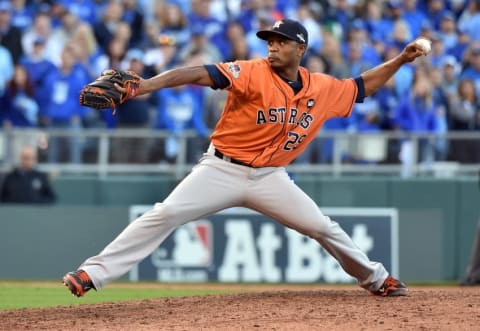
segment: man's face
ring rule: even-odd
[[[476,51],[472,53],[471,58],[471,63],[474,68],[479,71],[480,71],[480,51]]]
[[[10,22],[11,15],[8,11],[2,10],[0,12],[0,28],[5,29],[9,26]]]
[[[293,65],[298,65],[305,51],[305,46],[297,43],[298,42],[277,36],[273,36],[268,39],[268,60],[270,64],[273,68],[280,68],[287,67]]]
[[[26,148],[21,152],[20,161],[21,167],[24,171],[28,171],[33,169],[35,166],[37,161],[35,152],[32,149]]]

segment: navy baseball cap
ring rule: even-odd
[[[308,35],[307,31],[304,26],[300,23],[294,20],[288,19],[283,19],[275,22],[272,27],[268,30],[261,30],[256,33],[257,37],[264,40],[268,40],[269,37],[274,36],[281,36],[290,40],[296,41],[297,43],[304,44],[308,45]]]

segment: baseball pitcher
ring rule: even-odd
[[[257,31],[257,36],[267,42],[268,58],[180,68],[167,71],[149,79],[143,79],[132,73],[117,75],[117,79],[109,79],[113,72],[85,87],[81,93],[81,103],[99,108],[106,108],[133,97],[165,88],[188,84],[196,84],[217,89],[225,89],[229,92],[224,110],[211,137],[211,144],[191,173],[177,186],[163,202],[156,203],[152,209],[134,221],[97,255],[89,258],[80,265],[77,271],[69,272],[62,279],[73,295],[82,296],[90,289],[99,290],[128,271],[157,248],[175,228],[187,223],[230,207],[239,206],[249,208],[264,214],[286,226],[314,239],[336,258],[345,271],[356,279],[359,285],[374,295],[385,296],[405,296],[408,292],[406,285],[391,276],[381,263],[372,261],[358,248],[336,222],[324,215],[315,202],[292,181],[284,168],[295,159],[315,137],[325,121],[333,117],[349,116],[354,105],[379,89],[400,67],[426,53],[419,45],[412,42],[396,57],[354,78],[338,80],[324,74],[309,72],[299,64],[307,49],[308,37],[306,29],[297,21],[286,19],[277,22],[268,30]]]

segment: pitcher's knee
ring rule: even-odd
[[[298,229],[299,232],[309,237],[314,239],[318,239],[323,237],[331,233],[334,227],[337,227],[339,224],[333,221],[328,217],[323,217],[323,218],[312,221],[309,226],[304,228]]]
[[[162,203],[156,203],[153,208],[144,213],[142,216],[140,216],[138,220],[145,222],[160,223],[173,222],[174,220],[172,208]]]

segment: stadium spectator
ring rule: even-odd
[[[426,72],[419,68],[416,72],[415,80],[411,90],[407,98],[403,98],[396,109],[395,116],[395,125],[401,132],[416,133],[437,133],[439,127],[437,119],[436,108],[433,100],[432,91],[432,85],[427,76]],[[418,156],[419,161],[429,167],[434,158],[434,146],[430,139],[421,137],[418,141],[418,155],[415,155],[414,141],[406,137],[401,143],[399,159],[402,163],[402,177],[411,177],[414,163]]]
[[[388,0],[386,1],[387,9],[386,16],[390,18],[388,19],[394,24],[398,21],[403,20],[404,12],[404,7],[402,1],[403,0]]]
[[[463,12],[460,16],[458,22],[458,29],[468,35],[470,40],[475,41],[480,40],[480,34],[477,32],[480,31],[480,0],[469,0],[467,8]]]
[[[386,82],[382,88],[381,88],[375,93],[374,98],[377,99],[380,111],[380,126],[382,130],[390,131],[394,129],[394,122],[395,110],[399,104],[400,100],[397,90],[395,88],[395,77],[392,77]]]
[[[418,0],[403,0],[403,11],[402,18],[408,25],[412,36],[419,36],[421,33],[422,26],[427,19],[426,15],[418,8]]]
[[[159,34],[168,36],[173,39],[180,49],[186,46],[190,39],[190,32],[188,28],[188,22],[185,13],[181,11],[181,9],[177,3],[165,3],[161,2],[157,4],[155,12],[156,17],[155,24],[160,25],[155,31],[154,37],[157,38]]]
[[[207,42],[216,45],[222,44],[223,38],[224,24],[215,17],[211,16],[210,5],[210,1],[198,0],[191,0],[191,10],[188,16],[188,21],[191,28],[191,37],[192,39],[199,36],[199,32],[202,31],[202,36],[205,37]],[[217,58],[222,59],[221,56]]]
[[[101,72],[105,70],[110,68],[117,69],[122,69],[122,62],[124,58],[127,51],[127,46],[124,40],[113,38],[110,42],[105,52],[100,54],[95,58],[94,63],[94,75],[95,77],[101,74]]]
[[[458,19],[462,13],[467,7],[469,3],[469,0],[449,0],[448,6],[449,10],[451,10],[454,15],[455,20],[458,21]]]
[[[202,150],[203,138],[207,138],[208,130],[203,120],[203,101],[204,103],[203,87],[189,86],[187,85],[169,89],[162,89],[156,92],[158,98],[157,117],[155,128],[160,129],[167,129],[170,133],[165,142],[164,151],[166,159],[171,162],[175,160],[179,153],[180,135],[186,130],[191,129],[195,130],[199,137],[188,141],[187,148],[187,162],[196,162]],[[197,54],[189,58],[186,63],[191,63],[194,61],[203,61],[201,55]]]
[[[4,46],[7,50],[8,49],[12,57],[14,63],[17,64],[20,58],[23,54],[23,48],[21,42],[22,33],[20,29],[12,24],[12,18],[11,14],[13,9],[11,4],[9,1],[1,0],[0,3],[0,44]]]
[[[450,130],[454,132],[464,131],[475,132],[480,132],[480,101],[474,85],[473,81],[469,79],[463,79],[459,82],[458,89],[458,94],[451,94],[449,100]],[[456,160],[462,163],[480,163],[480,154],[478,153],[480,146],[479,140],[463,139],[453,139],[451,142],[451,159]]]
[[[360,60],[371,67],[372,67],[380,63],[381,61],[380,57],[376,49],[372,44],[370,39],[368,36],[368,32],[365,24],[363,20],[359,19],[355,19],[355,20],[351,22],[347,35],[347,38],[344,50],[345,57],[348,59],[350,50],[349,49],[351,43],[357,44],[360,48]]]
[[[228,44],[230,45],[228,53],[224,58],[224,62],[239,60],[246,60],[251,58],[245,34],[241,25],[237,22],[233,21],[227,25],[226,33]]]
[[[153,75],[164,71],[165,70],[170,68],[176,64],[178,59],[178,45],[176,44],[176,40],[169,36],[165,35],[161,35],[159,36],[151,36],[156,39],[154,41],[153,39],[150,47],[146,48],[144,60],[144,64],[148,67],[148,71]]]
[[[23,203],[40,204],[53,203],[56,199],[56,195],[52,187],[46,174],[36,169],[37,161],[37,154],[35,149],[29,146],[24,146],[21,150],[18,166],[6,175],[3,181],[0,192],[0,201],[3,203]]]
[[[365,61],[362,55],[362,44],[355,40],[348,43],[346,59],[346,63],[345,63],[347,70],[347,75],[353,77],[357,77],[363,72],[371,68],[372,64]]]
[[[20,62],[25,68],[34,86],[34,98],[39,107],[39,119],[38,123],[41,127],[45,125],[45,113],[48,102],[48,93],[50,86],[46,85],[46,78],[50,72],[56,70],[55,65],[49,60],[45,51],[45,41],[43,37],[39,37],[33,41],[33,45],[31,53],[24,55]]]
[[[348,72],[347,76],[355,77],[374,66],[379,60],[374,48],[370,46],[367,38],[366,37],[366,28],[363,22],[358,20],[352,22],[350,34],[349,35],[350,39],[347,49],[347,57],[346,65]],[[353,131],[377,131],[379,126],[378,119],[378,104],[374,97],[365,100],[362,104],[356,104],[352,115],[349,119],[349,129]]]
[[[326,13],[326,23],[332,31],[337,31],[336,35],[341,38],[345,40],[346,29],[351,21],[355,18],[355,13],[354,2],[347,0],[337,0],[329,5],[329,9]]]
[[[428,76],[432,84],[432,97],[435,108],[435,112],[437,119],[437,131],[436,129],[437,136],[434,140],[434,159],[438,161],[443,161],[446,159],[448,151],[448,142],[445,136],[448,130],[447,108],[448,98],[442,87],[442,67],[438,68],[431,68],[428,73]]]
[[[428,1],[427,2],[427,15],[429,19],[429,20],[437,32],[440,28],[441,21],[443,16],[448,10],[446,7],[446,2],[443,0],[430,0]]]
[[[9,51],[4,46],[0,45],[0,97],[3,96],[6,87],[8,83],[13,76],[14,70],[14,65],[12,57]]]
[[[325,33],[323,46],[321,51],[321,55],[323,55],[330,64],[330,74],[337,78],[344,78],[348,77],[349,72],[348,71],[345,59],[342,55],[340,44],[339,40],[331,33]]]
[[[213,44],[204,31],[205,27],[201,25],[196,25],[191,28],[191,41],[184,49],[180,51],[179,57],[181,61],[185,61],[190,58],[194,54],[201,53],[204,57],[205,63],[213,63],[218,62],[223,60],[222,55],[219,50],[214,43]]]
[[[95,36],[97,40],[99,46],[103,48],[105,53],[113,38],[120,23],[121,24],[124,11],[122,4],[116,1],[110,0],[107,5],[102,10],[100,18],[93,27]]]
[[[17,27],[22,32],[26,30],[32,24],[33,20],[33,13],[30,6],[28,6],[26,0],[11,0],[11,22],[12,26]]]
[[[75,34],[79,25],[82,24],[78,17],[71,12],[65,9],[59,14],[59,22],[58,26],[54,27],[51,34],[51,38],[56,44],[61,46],[62,50],[67,43],[71,41]]]
[[[0,103],[1,107],[0,111],[3,115],[3,126],[18,127],[36,127],[38,120],[38,113],[39,107],[34,98],[34,87],[28,76],[26,69],[21,65],[17,65],[15,68],[13,78],[9,83]]]
[[[242,5],[241,11],[235,19],[237,21],[241,24],[246,34],[251,32],[257,30],[258,25],[259,21],[258,20],[260,16],[266,17],[273,22],[283,18],[283,14],[273,6],[272,1],[253,1],[242,1],[241,7]]]
[[[203,120],[206,126],[210,131],[213,130],[217,123],[225,104],[227,95],[227,91],[221,90],[215,91],[211,89],[206,89],[205,94],[204,113]]]
[[[381,130],[386,131],[393,131],[395,128],[395,115],[400,99],[398,92],[395,87],[395,77],[392,77],[375,93],[374,98],[378,100],[379,114],[379,122]],[[390,138],[387,143],[387,148],[385,162],[388,163],[398,163],[399,161],[400,141],[395,138]]]
[[[415,68],[412,64],[408,64],[403,66],[398,70],[394,76],[395,82],[395,88],[397,95],[401,98],[407,96],[412,86]],[[399,54],[400,50],[398,46],[392,45],[388,45],[386,49],[384,55],[386,59],[390,59],[394,57]],[[416,62],[418,62],[422,59],[420,59]]]
[[[434,33],[431,38],[432,44],[431,43],[432,48],[428,58],[429,65],[435,68],[440,68],[443,64],[445,60],[446,56],[448,56],[444,42],[443,38],[442,37],[439,33]]]
[[[440,22],[440,28],[438,33],[444,44],[446,52],[450,54],[454,49],[457,46],[458,38],[456,22],[452,12],[449,11],[444,13]]]
[[[273,3],[272,7],[275,9],[275,12],[279,12],[282,16],[279,19],[286,17],[295,17],[296,12],[301,5],[308,5],[309,9],[314,13],[315,18],[319,23],[321,20],[321,15],[323,15],[323,10],[322,5],[326,2],[322,1],[314,1],[306,0],[308,1],[299,0],[295,0],[285,1],[273,0],[275,1],[270,0],[270,3]]]
[[[131,30],[131,36],[129,40],[128,48],[138,48],[143,43],[144,33],[143,35],[144,20],[144,16],[137,4],[137,0],[122,0],[123,8],[124,8],[122,20],[123,22],[127,23]]]
[[[392,33],[388,41],[390,44],[400,49],[402,49],[412,40],[412,36],[408,26],[404,20],[400,19],[394,22]]]
[[[91,0],[61,0],[57,2],[57,3],[64,7],[66,10],[83,22],[93,26],[96,22],[98,15],[98,9],[103,7],[98,3],[101,1]]]
[[[322,34],[322,28],[320,24],[315,20],[315,15],[313,10],[311,10],[311,7],[306,4],[301,4],[298,8],[295,16],[299,18],[298,19],[306,29],[308,33],[309,37],[309,49],[319,52],[321,48],[323,43]]]
[[[267,56],[267,52],[264,41],[258,38],[256,34],[257,29],[253,29],[249,31],[245,30],[245,26],[246,25],[242,24],[245,34],[246,41],[248,46],[251,58],[261,58]],[[259,30],[268,29],[274,22],[271,16],[268,12],[264,11],[259,11],[255,16],[255,21],[254,25],[258,27]]]
[[[118,112],[114,118],[116,124],[116,128],[123,129],[146,129],[150,127],[150,106],[149,101],[150,95],[146,94],[134,99],[127,100],[126,102],[119,106]],[[114,138],[112,141],[112,161],[118,163],[147,163],[149,150],[147,139],[143,138],[137,138],[127,137],[125,138]],[[145,78],[144,54],[142,50],[136,49],[130,49],[127,53],[125,59],[125,69],[134,71]]]
[[[82,120],[91,109],[79,105],[78,100],[78,92],[83,86],[89,82],[89,78],[85,76],[84,70],[76,70],[75,54],[70,47],[65,47],[62,53],[62,59],[61,66],[50,72],[45,79],[45,84],[50,87],[48,95],[48,102],[45,113],[48,127],[52,129],[67,129],[73,132],[80,130],[82,126]],[[61,136],[51,136],[48,152],[48,156],[49,162],[58,162],[63,161],[65,155],[69,155],[68,160],[73,163],[80,163],[82,160],[82,143],[78,137],[73,136],[66,139]],[[68,148],[66,143],[68,140]]]
[[[100,50],[97,43],[92,29],[90,25],[83,23],[78,25],[78,26],[68,45],[73,48],[77,61],[87,70],[88,76],[92,79],[96,77],[95,66],[95,61],[100,54]]]
[[[429,20],[427,20],[423,22],[421,28],[421,32],[419,36],[419,37],[423,37],[428,39],[430,40],[432,39],[432,35],[436,32],[433,27]]]
[[[455,56],[455,57],[459,62],[463,62],[466,56],[467,51],[470,47],[471,45],[471,41],[469,35],[461,31],[457,31],[457,43],[455,47],[455,48],[449,50],[449,54]]]
[[[480,43],[476,43],[472,44],[469,50],[467,50],[466,56],[466,65],[464,70],[461,74],[461,79],[469,79],[473,81],[475,85],[477,95],[480,95]]]
[[[382,14],[383,10],[380,2],[374,1],[368,1],[365,5],[365,16],[364,23],[369,35],[377,40],[381,40],[386,41],[388,37],[388,33],[393,29],[393,20],[389,19]]]
[[[448,100],[450,96],[455,94],[459,91],[457,90],[458,86],[461,66],[453,55],[449,55],[444,58],[443,67],[442,65],[441,72],[442,75],[441,80],[441,88],[443,92],[447,99],[446,107],[448,111]]]
[[[169,0],[169,2],[174,2],[182,9],[180,10],[188,16],[191,12],[192,4],[191,0]],[[212,0],[208,0],[209,3]],[[145,1],[147,0],[143,0]]]
[[[186,86],[170,89],[165,89],[158,93],[159,102],[158,111],[157,128],[162,129],[166,129],[170,132],[165,142],[165,148],[164,150],[166,159],[171,162],[175,160],[179,153],[180,139],[180,135],[186,130],[191,129],[195,130],[200,137],[189,141],[187,148],[187,162],[195,162],[198,158],[199,154],[201,150],[196,142],[207,136],[208,131],[203,121],[203,116],[202,105],[194,88]]]
[[[117,26],[115,31],[113,35],[113,39],[117,39],[122,41],[126,46],[127,51],[131,46],[132,34],[132,30],[131,26],[127,23],[122,21]]]
[[[23,34],[21,39],[23,48],[27,56],[29,56],[33,53],[34,41],[39,39],[43,39],[45,43],[45,49],[44,47],[45,56],[53,63],[57,66],[59,66],[61,61],[62,45],[56,42],[58,41],[52,38],[52,18],[49,14],[44,12],[40,12],[35,16],[33,26],[25,32]]]

